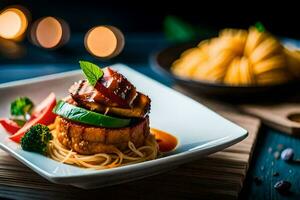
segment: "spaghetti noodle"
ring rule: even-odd
[[[109,154],[107,153],[99,153],[92,155],[82,155],[75,152],[61,144],[57,137],[57,119],[54,123],[48,126],[53,136],[53,140],[51,140],[48,146],[48,153],[51,158],[62,163],[80,166],[80,167],[94,169],[98,170],[112,168],[141,162],[155,159],[158,154],[158,146],[154,136],[150,134],[145,141],[145,145],[138,148],[137,149],[132,142],[128,141],[128,149],[124,151],[120,151],[116,147],[114,152]]]

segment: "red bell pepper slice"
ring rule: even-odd
[[[6,131],[12,134],[15,134],[20,128],[20,127],[17,123],[12,120],[4,118],[0,118],[0,123]]]
[[[47,107],[51,104],[54,103],[56,104],[56,97],[54,93],[53,92],[51,93],[39,104],[35,107],[31,115],[36,117],[37,116]]]
[[[54,93],[51,93],[50,95],[37,106],[32,115],[30,120],[21,128],[13,135],[9,137],[12,140],[18,143],[19,143],[21,139],[28,130],[34,125],[38,124],[48,125],[54,122],[56,116],[52,111],[56,105],[56,98]]]

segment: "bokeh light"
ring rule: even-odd
[[[62,27],[58,20],[52,17],[47,17],[40,21],[41,22],[37,25],[36,34],[37,40],[39,44],[43,47],[48,48],[52,48],[56,46],[60,41],[62,37]]]
[[[67,43],[70,37],[70,30],[68,25],[64,20],[49,16],[51,17],[46,17],[38,20],[34,23],[31,29],[30,38],[32,42],[36,45],[47,49],[51,49],[55,48],[60,47]]]
[[[15,6],[17,7],[12,7],[4,9],[0,14],[0,37],[7,39],[18,40],[22,38],[28,26],[29,20],[29,12],[25,8],[20,6]]]
[[[121,31],[115,27],[111,26],[97,26],[88,31],[86,35],[85,36],[85,47],[89,53],[99,58],[108,59],[106,58],[111,58],[119,54],[123,49],[125,41],[124,37]]]
[[[22,44],[12,40],[8,40],[6,39],[0,38],[0,55],[6,58],[11,59],[17,59],[21,58],[25,56],[27,52],[26,53],[26,49]]]

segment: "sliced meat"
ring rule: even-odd
[[[91,126],[73,122],[63,118],[58,117],[57,136],[60,143],[69,148],[81,154],[88,155],[99,153],[113,153],[116,149],[122,150],[126,150],[128,147],[128,142],[131,141],[137,148],[143,145],[150,132],[149,121],[148,117],[142,119],[137,123],[129,127],[115,129]]]
[[[132,103],[131,107],[127,108],[124,108],[113,106],[111,102],[105,97],[91,86],[86,81],[82,81],[74,84],[69,90],[72,97],[75,102],[80,106],[90,110],[96,111],[102,113],[110,114],[118,116],[127,117],[143,117],[149,113],[151,101],[149,97],[141,93],[137,92],[137,96]]]
[[[136,99],[135,99],[133,103],[132,108],[125,108],[111,107],[96,103],[92,102],[89,102],[81,101],[81,99],[75,97],[74,99],[78,105],[92,111],[95,111],[101,113],[105,113],[109,115],[111,115],[123,117],[135,117],[137,118],[146,116],[149,112],[150,108],[150,98],[140,93],[138,93],[138,95]]]
[[[113,107],[114,106],[118,106],[117,104],[113,102],[95,89],[94,87],[89,84],[87,80],[80,80],[80,81],[75,83],[70,87],[69,92],[73,99],[75,100],[77,99],[81,101],[82,102],[90,102],[97,103]]]
[[[86,80],[82,80],[77,83],[73,84],[69,90],[72,96],[79,96],[82,101],[93,102],[99,103],[108,106],[113,107],[117,107],[130,108],[133,102],[137,95],[136,89],[123,75],[115,71],[110,68],[106,68],[102,70],[104,71],[104,76],[97,82],[95,86],[91,86]]]
[[[121,98],[122,99],[126,101],[129,106],[130,106],[136,97],[137,96],[137,92],[136,89],[133,84],[132,84],[121,74],[115,71],[108,67],[103,69],[104,73],[104,77],[101,79],[101,83],[110,91]]]

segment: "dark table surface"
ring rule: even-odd
[[[97,63],[103,66],[113,63],[121,62],[169,86],[172,86],[172,81],[167,79],[156,73],[150,67],[149,58],[152,53],[171,44],[160,34],[149,34],[137,35],[131,34],[126,37],[126,45],[122,54],[116,58],[105,62],[98,60],[87,54],[83,47],[83,35],[78,34],[73,36],[70,42],[63,48],[53,51],[48,51],[34,47],[25,41],[19,45],[25,53],[18,59],[10,59],[4,56],[0,57],[0,83],[34,77],[43,75],[72,70],[79,69],[78,60],[89,60]],[[240,196],[241,199],[300,199],[300,163],[287,163],[280,159],[275,159],[273,153],[279,149],[290,147],[294,149],[295,153],[295,157],[300,159],[300,138],[292,137],[280,132],[264,126],[260,132],[248,175],[246,179],[245,184]],[[288,195],[281,195],[273,187],[278,180],[286,180],[292,182],[291,193]],[[254,177],[261,179],[261,184],[255,184]],[[273,176],[275,172],[279,172],[279,176]]]

